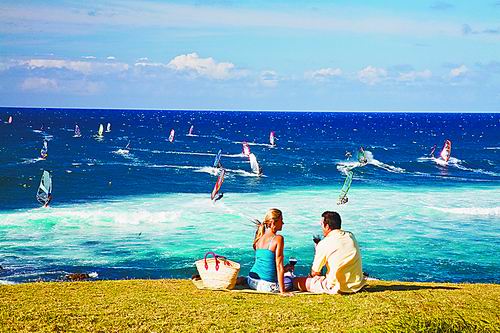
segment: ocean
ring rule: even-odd
[[[320,233],[320,215],[327,210],[339,211],[344,229],[354,233],[361,247],[364,271],[376,278],[401,281],[500,282],[500,114],[468,113],[263,112],[49,109],[0,108],[0,284],[60,280],[65,274],[77,272],[97,272],[100,279],[159,278],[188,278],[197,272],[194,263],[210,250],[239,262],[242,274],[248,273],[253,261],[252,242],[255,230],[251,218],[262,219],[269,208],[280,208],[284,215],[285,258],[297,257],[297,274],[308,274],[314,253],[312,236]],[[43,170],[51,170],[53,182],[53,200],[49,208],[41,208],[35,197]],[[218,149],[222,149],[222,163],[227,171],[222,188],[225,197],[213,204],[209,197],[217,178],[213,162]],[[428,155],[432,146],[437,145],[436,156],[447,138],[453,143],[449,165],[441,165]],[[348,204],[336,205],[348,169],[354,172]],[[248,159],[241,152],[245,140],[264,171],[261,178],[252,172]],[[368,165],[359,166],[354,156],[361,146],[367,151]],[[99,126],[110,122],[112,128],[100,139],[95,137]],[[48,159],[39,158],[44,139],[48,141]],[[269,131],[276,132],[277,147],[269,146]],[[82,138],[73,138],[75,123],[81,128]],[[176,134],[174,143],[167,141],[172,128]],[[194,126],[193,136],[187,136],[190,125]],[[122,151],[130,141],[129,154]],[[354,158],[346,159],[346,152],[351,152]]]

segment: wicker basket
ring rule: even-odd
[[[213,289],[231,289],[235,286],[240,268],[240,264],[236,262],[229,260],[225,257],[217,255],[213,252],[207,252],[204,258],[195,262],[196,266],[203,283],[204,288]],[[207,258],[210,254],[214,258]]]

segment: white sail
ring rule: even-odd
[[[81,137],[81,133],[80,129],[78,125],[75,125],[74,136],[75,137]]]
[[[9,116],[8,121],[9,124],[11,124],[13,120],[12,116]]]
[[[194,125],[191,125],[189,130],[188,135],[191,136],[193,135]]]
[[[175,131],[173,128],[170,132],[170,134],[168,140],[172,143],[173,143],[175,135]]]
[[[275,146],[275,133],[276,132],[272,131],[271,130],[269,138],[270,144],[271,146]]]
[[[39,187],[36,196],[37,201],[43,205],[45,205],[49,200],[49,196],[52,192],[52,179],[50,173],[44,169],[41,179]]]
[[[108,122],[106,130],[106,132],[109,132],[107,133],[111,132],[111,124]]]
[[[260,174],[260,168],[257,160],[255,155],[252,153],[250,153],[249,157],[250,165],[253,173]]]
[[[103,124],[100,124],[98,132],[98,136],[102,137],[103,136],[104,128]]]

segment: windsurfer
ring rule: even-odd
[[[435,143],[431,149],[430,154],[429,152],[429,157],[435,157],[434,154],[435,150],[437,146]]]
[[[213,201],[215,202],[223,198],[224,193],[223,192],[219,192],[214,198]]]
[[[365,152],[363,147],[362,146],[359,148],[358,155],[358,160],[362,165],[366,165],[368,161],[367,160]]]
[[[53,198],[51,193],[48,193],[47,198],[47,200],[45,204],[44,203],[44,207],[48,207]]]

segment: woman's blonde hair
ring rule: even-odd
[[[264,218],[263,222],[256,220],[257,228],[253,244],[253,248],[256,249],[256,245],[260,238],[264,235],[266,228],[270,227],[272,222],[277,222],[281,217],[282,219],[282,213],[279,209],[273,208],[268,210]]]

